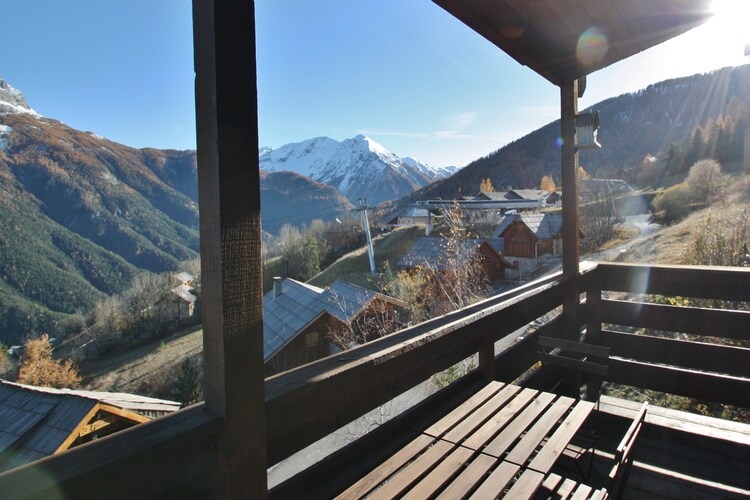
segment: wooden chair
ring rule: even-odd
[[[609,347],[549,337],[541,336],[538,339],[538,359],[545,365],[553,365],[574,372],[587,386],[587,399],[597,401],[597,411],[602,382],[608,373]]]
[[[580,383],[585,382],[587,387],[586,400],[595,401],[597,412],[599,408],[599,402],[602,383],[608,372],[609,347],[543,336],[538,336],[538,360],[543,363],[543,378],[545,372],[544,365],[556,366],[574,373],[576,382],[575,397],[580,398]],[[569,445],[564,454],[573,460],[576,468],[583,478],[588,481],[590,477],[597,443],[599,438],[595,414],[592,424],[586,429],[579,430],[578,443]],[[580,467],[580,458],[587,453],[591,454],[586,472]]]
[[[648,406],[648,402],[644,402],[640,410],[616,449],[615,454],[615,462],[609,474],[608,483],[608,489],[612,494],[612,498],[619,499],[622,497],[629,474],[633,464],[634,456],[633,450],[640,432],[644,424]]]

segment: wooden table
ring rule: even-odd
[[[557,498],[566,498],[558,491],[567,491],[582,498],[606,498],[606,493],[551,474],[550,470],[593,409],[593,403],[497,382],[491,382],[447,415],[426,429],[416,429],[417,437],[378,467],[343,493],[339,498],[427,498],[433,496],[449,499],[462,498],[468,495],[472,498],[529,498],[542,487],[555,492]]]

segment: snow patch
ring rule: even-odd
[[[8,146],[8,142],[7,135],[14,131],[11,126],[0,124],[0,150],[7,150]]]

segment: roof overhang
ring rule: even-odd
[[[432,0],[437,4],[522,64],[527,66],[556,85],[582,77],[679,35],[703,23],[711,17],[710,0]]]

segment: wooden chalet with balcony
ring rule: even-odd
[[[682,296],[723,304],[750,301],[750,270],[579,263],[577,159],[574,122],[586,75],[689,30],[709,17],[708,0],[536,0],[434,0],[438,4],[500,49],[560,88],[563,204],[563,268],[560,273],[330,357],[265,379],[263,334],[254,12],[253,1],[193,0],[200,205],[205,386],[206,402],[45,459],[0,473],[0,491],[5,498],[62,496],[72,498],[192,497],[236,498],[373,497],[545,496],[603,498],[624,493],[625,498],[737,498],[750,496],[750,433],[748,425],[653,408],[602,397],[598,404],[579,398],[581,375],[590,368],[598,377],[586,380],[586,399],[597,400],[601,381],[745,408],[750,407],[750,313],[742,310],[652,303],[649,295]],[[478,353],[478,368],[395,418],[267,491],[267,469],[452,365]],[[609,50],[582,61],[577,58],[579,35],[592,27],[608,35]],[[558,353],[588,353],[599,361],[570,357],[567,369],[540,360],[539,338],[552,339]],[[641,329],[681,335],[640,334]]]

